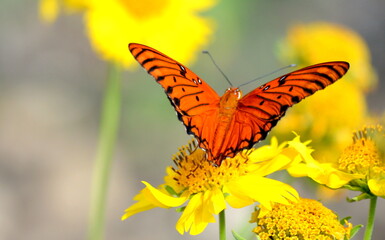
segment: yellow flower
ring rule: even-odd
[[[319,92],[293,107],[277,126],[274,133],[278,133],[287,137],[290,133],[287,129],[294,129],[304,137],[309,139],[313,139],[313,145],[317,147],[318,152],[322,155],[324,159],[330,159],[348,143],[348,136],[350,136],[352,130],[360,126],[365,119],[367,110],[364,96],[357,88],[346,82],[342,79],[326,89]]]
[[[66,13],[70,13],[82,10],[84,10],[92,0],[40,0],[39,11],[40,16],[42,20],[46,22],[51,23],[56,20],[62,8]]]
[[[255,222],[258,226],[253,231],[258,235],[261,240],[277,239],[301,239],[308,240],[313,239],[332,240],[336,239],[340,240],[349,239],[350,231],[352,228],[352,223],[345,222],[346,226],[343,226],[338,220],[336,215],[329,209],[323,206],[320,202],[309,199],[301,199],[297,202],[289,205],[281,204],[275,204],[272,210],[262,214],[263,208],[260,208],[252,214],[251,222]]]
[[[288,112],[287,116],[280,121],[273,133],[280,135],[290,135],[289,129],[294,129],[304,137],[308,139],[313,139],[313,144],[317,149],[316,155],[318,159],[322,155],[324,159],[330,159],[348,144],[348,137],[352,131],[363,124],[367,118],[367,106],[364,93],[375,86],[377,78],[370,61],[369,51],[363,39],[355,32],[345,27],[325,22],[318,22],[309,24],[298,24],[289,29],[287,38],[281,42],[279,54],[285,62],[296,63],[302,66],[328,61],[340,60],[349,62],[351,67],[346,75],[340,80],[323,91],[319,92],[300,103]]]
[[[367,91],[376,85],[377,81],[377,76],[371,64],[371,58],[369,49],[364,40],[361,36],[352,30],[344,26],[325,22],[316,22],[308,24],[299,24],[295,25],[288,30],[288,36],[282,43],[280,47],[280,55],[285,62],[296,63],[303,65],[309,65],[322,62],[340,60],[349,62],[351,67],[346,77],[347,80],[352,82],[363,91]]]
[[[302,162],[297,165],[293,165],[288,170],[290,174],[296,177],[307,176],[319,183],[334,189],[344,187],[353,190],[360,191],[367,196],[375,195],[385,198],[385,156],[384,152],[385,136],[382,126],[374,126],[366,127],[361,130],[356,132],[353,137],[353,143],[346,147],[339,158],[338,162],[321,163],[308,157]]]
[[[273,179],[266,178],[265,176],[279,170],[285,169],[295,162],[301,161],[308,153],[306,144],[299,141],[297,136],[294,140],[278,145],[277,139],[273,138],[271,144],[260,148],[242,151],[233,158],[226,159],[220,166],[216,167],[205,159],[205,152],[192,144],[182,147],[174,159],[176,167],[168,167],[165,183],[156,188],[145,182],[146,187],[134,198],[137,202],[128,208],[122,218],[123,220],[139,212],[156,207],[166,208],[182,206],[184,210],[176,225],[177,231],[181,234],[188,231],[193,235],[201,233],[210,222],[215,222],[214,216],[226,208],[226,203],[235,208],[241,208],[252,204],[257,201],[266,209],[272,209],[272,203],[279,203],[286,204],[297,201],[298,194],[291,186]]]
[[[197,51],[210,41],[213,27],[213,23],[209,19],[198,16],[199,13],[208,9],[214,5],[216,0],[144,0],[140,1],[132,0],[112,0],[108,1],[100,0],[64,0],[60,1],[56,0],[41,0],[40,10],[42,18],[52,22],[56,17],[61,5],[66,9],[80,9],[84,11],[87,31],[92,46],[97,53],[104,59],[121,65],[125,67],[130,67],[134,62],[132,56],[128,53],[127,46],[129,42],[137,42],[142,44],[149,45],[161,51],[186,64],[194,58]]]

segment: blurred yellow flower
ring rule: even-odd
[[[216,0],[169,0],[165,1],[157,0],[146,0],[142,1],[126,0],[113,0],[109,1],[97,0],[64,0],[60,1],[56,0],[41,0],[40,11],[42,18],[48,21],[53,21],[58,13],[60,5],[70,9],[83,9],[84,13],[88,36],[95,51],[104,59],[123,66],[124,67],[129,67],[134,63],[134,59],[127,51],[127,45],[131,42],[139,42],[146,45],[150,45],[163,52],[166,52],[182,62],[187,63],[193,60],[197,51],[210,41],[213,29],[213,24],[209,19],[199,16],[199,13],[210,8],[215,4]]]
[[[98,0],[94,0],[93,7],[86,13],[86,19],[88,32],[93,48],[105,59],[119,63],[126,67],[130,66],[135,61],[127,52],[127,44],[130,42],[138,42],[142,44],[149,45],[161,51],[171,55],[180,61],[186,63],[194,58],[196,52],[209,42],[213,28],[212,24],[208,19],[198,16],[198,13],[214,6],[215,0],[200,0],[196,1],[188,0],[169,0],[165,1],[159,0],[134,1],[130,0],[114,0],[108,1]]]
[[[337,215],[317,201],[310,199],[305,199],[301,198],[298,202],[289,205],[281,204],[275,204],[272,210],[262,215],[261,212],[263,209],[259,208],[252,214],[252,218],[250,222],[255,222],[258,226],[253,231],[258,235],[261,240],[277,239],[313,239],[336,240],[341,240],[350,239],[350,232],[353,224],[346,222],[344,227],[338,220]]]
[[[332,158],[346,146],[349,142],[349,137],[352,131],[361,125],[366,119],[367,108],[364,95],[355,87],[341,79],[334,84],[310,97],[288,111],[288,115],[284,117],[273,131],[277,134],[283,135],[287,137],[292,133],[288,132],[294,130],[300,133],[304,137],[312,140],[313,144],[317,149],[316,155],[319,160]]]
[[[291,175],[297,177],[307,176],[319,183],[335,189],[344,187],[348,189],[362,192],[365,199],[373,195],[385,198],[385,195],[385,134],[381,125],[366,127],[361,130],[356,132],[353,137],[353,143],[346,147],[339,158],[338,163],[332,160],[328,163],[321,163],[315,160],[310,157],[304,158],[304,161],[296,165],[292,165],[288,170]]]
[[[324,22],[315,22],[308,24],[298,24],[291,27],[288,31],[288,37],[281,43],[279,51],[280,55],[284,62],[296,63],[305,66],[317,63],[329,61],[341,60],[349,62],[351,67],[349,72],[345,78],[363,91],[367,91],[376,85],[377,81],[377,76],[371,64],[371,59],[369,49],[364,40],[359,34],[350,29],[345,26]]]
[[[375,86],[377,78],[370,61],[369,51],[363,39],[355,32],[345,27],[325,22],[318,22],[307,24],[298,24],[289,29],[287,38],[280,43],[279,54],[283,61],[303,65],[309,65],[321,62],[339,60],[349,62],[351,66],[348,73],[340,80],[323,91],[318,92],[313,96],[300,103],[288,112],[287,116],[283,118],[274,130],[274,134],[288,136],[293,129],[303,137],[313,140],[313,144],[317,149],[316,155],[318,160],[330,159],[348,144],[348,137],[353,130],[362,125],[367,118],[367,106],[364,93]]]
[[[165,208],[176,207],[186,204],[183,208],[183,212],[175,227],[180,234],[188,231],[193,235],[200,234],[210,222],[215,222],[214,215],[219,213],[226,208],[226,203],[235,208],[241,208],[257,202],[266,209],[271,210],[273,202],[286,204],[297,201],[298,194],[292,187],[284,183],[264,177],[274,172],[285,169],[295,162],[302,161],[305,156],[309,155],[306,144],[299,141],[298,136],[294,140],[280,144],[273,138],[271,144],[260,148],[242,151],[233,158],[226,159],[220,166],[216,167],[205,159],[205,153],[202,149],[196,148],[195,144],[184,146],[174,158],[176,168],[168,167],[165,183],[156,188],[145,182],[146,187],[134,198],[137,202],[128,208],[122,218],[123,220],[139,212],[158,207]]]
[[[51,23],[56,20],[61,10],[63,10],[67,13],[70,13],[86,9],[86,8],[91,1],[92,0],[40,0],[39,9],[39,14],[41,19],[46,22]]]

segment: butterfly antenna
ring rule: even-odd
[[[275,73],[291,67],[295,67],[297,65],[295,64],[290,64],[290,65],[280,68],[271,72],[261,76],[252,80],[242,84],[237,87],[239,87],[243,86],[258,80],[268,76]]]
[[[220,72],[224,77],[230,85],[230,86],[234,86],[233,85],[228,78],[221,69],[216,63],[214,59],[211,54],[208,51],[204,50],[206,51],[202,51],[202,53],[207,54],[210,58],[215,66]]]

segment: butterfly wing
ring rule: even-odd
[[[309,96],[333,83],[342,77],[349,70],[349,63],[340,61],[338,62],[330,62],[322,63],[310,66],[304,68],[287,74],[273,80],[261,86],[249,93],[239,100],[236,115],[234,119],[235,123],[233,128],[238,139],[234,140],[232,148],[236,151],[243,148],[247,148],[252,146],[257,142],[264,139],[269,131],[277,124],[278,120],[282,118],[288,108]]]
[[[219,112],[219,96],[211,87],[185,66],[154,49],[140,44],[131,43],[128,47],[135,58],[155,79],[163,88],[166,94],[177,113],[179,118],[185,125],[188,133],[197,137],[200,147],[206,149],[208,154],[208,158],[219,166],[224,158],[233,156],[242,149],[251,147],[257,142],[264,139],[269,131],[274,127],[289,107],[318,91],[333,83],[343,76],[349,68],[349,64],[345,62],[332,62],[317,64],[298,70],[275,79],[254,90],[239,100],[233,117],[227,123],[219,122],[222,116]],[[222,129],[223,124],[227,125]]]
[[[211,136],[211,130],[215,124],[215,120],[218,113],[219,96],[207,83],[186,67],[162,53],[154,49],[144,45],[131,43],[129,49],[134,57],[163,88],[166,94],[177,113],[178,117],[186,127],[187,132],[194,135],[198,138],[200,147],[207,149]]]

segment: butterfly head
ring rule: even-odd
[[[223,97],[227,95],[229,99],[230,98],[234,98],[238,100],[242,97],[242,92],[239,88],[233,87],[229,87],[228,89],[227,87],[225,94],[224,93]]]
[[[242,94],[241,90],[239,88],[231,87],[230,89],[229,87],[221,98],[220,103],[221,108],[224,109],[235,109],[237,105],[239,99],[241,98]]]

